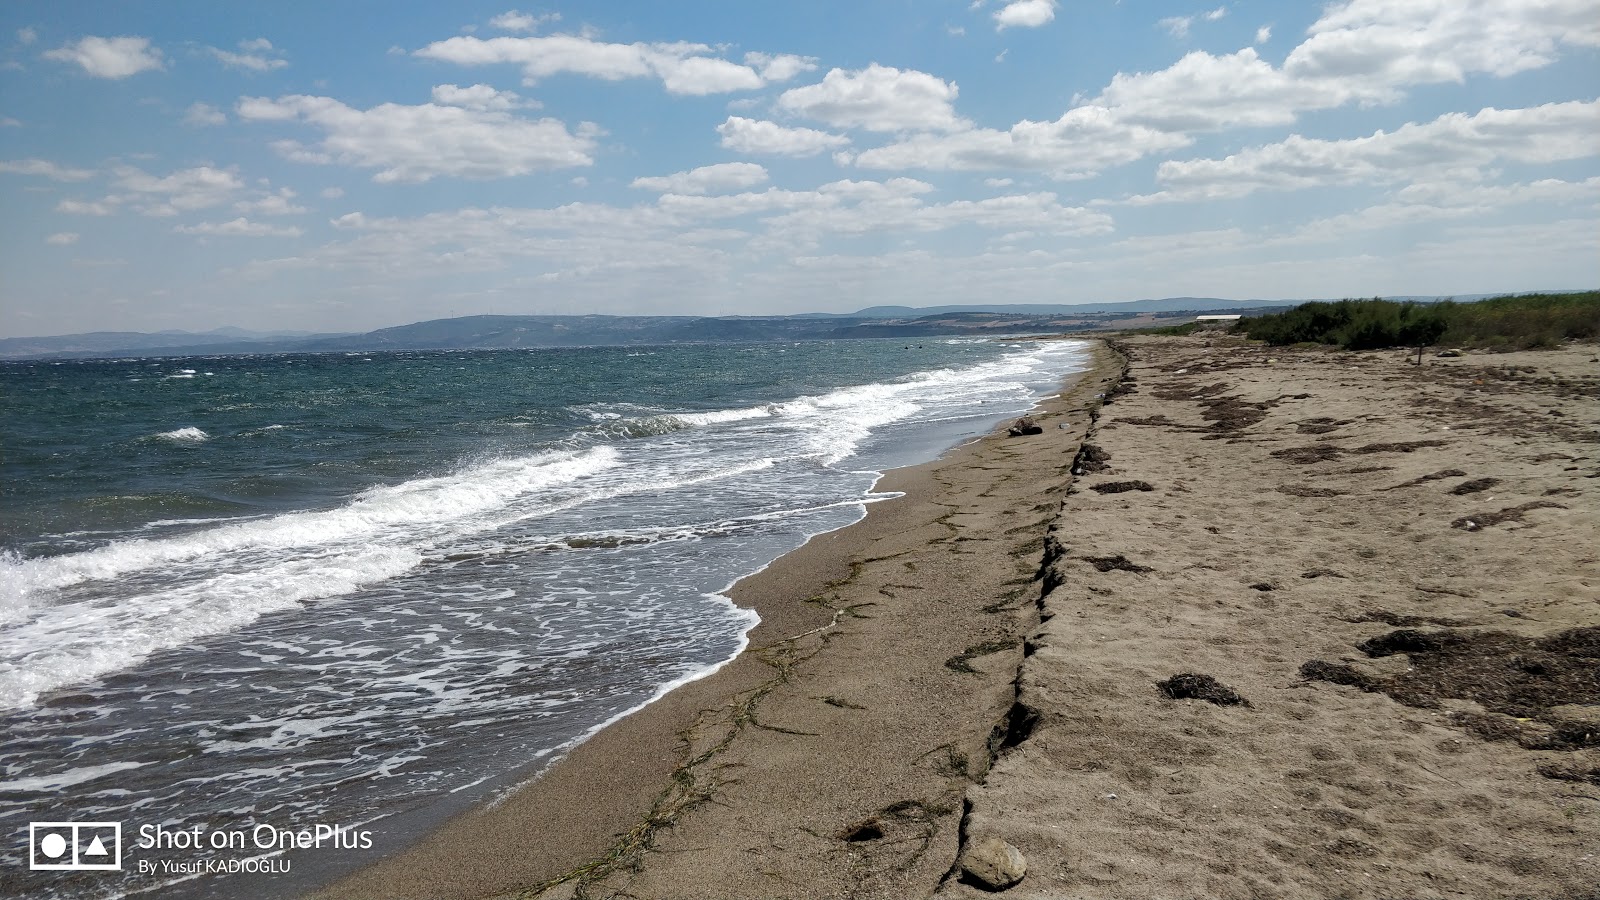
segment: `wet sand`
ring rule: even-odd
[[[1130,339],[1130,375],[1100,407],[1122,364],[1111,352],[1069,392],[1040,408],[1040,436],[984,438],[928,465],[891,473],[879,488],[906,492],[852,527],[820,537],[735,587],[733,599],[762,613],[750,650],[728,666],[603,731],[506,803],[465,813],[409,850],[332,886],[324,897],[896,898],[989,896],[962,868],[963,854],[991,837],[1010,843],[1026,861],[1026,874],[1005,896],[1041,898],[1594,898],[1600,870],[1600,370],[1600,347],[1406,362],[1400,354],[1254,348],[1229,337]]]

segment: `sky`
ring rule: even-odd
[[[7,2],[0,5],[0,336],[233,327],[261,330],[355,331],[468,314],[776,314],[849,311],[875,305],[1110,302],[1173,296],[1292,299],[1584,289],[1600,284],[1600,0],[1337,0],[1327,3],[1136,0],[856,0],[557,3],[257,2]]]

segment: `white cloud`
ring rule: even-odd
[[[339,187],[331,187],[323,189],[320,193],[320,196],[326,199],[337,199],[345,196],[345,191]]]
[[[1255,36],[1254,43],[1258,45],[1266,43],[1271,40],[1272,31],[1271,26],[1262,26],[1257,29]]]
[[[1010,27],[1026,27],[1031,28],[1043,26],[1054,19],[1056,0],[1013,0],[992,15],[998,31]]]
[[[296,192],[289,188],[282,188],[276,193],[266,194],[255,199],[239,201],[234,204],[235,211],[246,214],[274,216],[303,214],[308,212],[307,208],[294,203]]]
[[[484,84],[476,84],[465,88],[452,84],[436,85],[432,90],[432,101],[437,104],[477,110],[509,110],[527,106],[538,106],[537,102],[525,100],[513,91],[501,91]]]
[[[918,135],[900,142],[864,151],[854,160],[857,166],[876,169],[971,170],[1018,169],[1043,172],[1058,179],[1081,176],[1136,160],[1150,153],[1186,146],[1192,141],[1186,136],[1120,121],[1109,109],[1093,106],[1076,107],[1054,122],[1022,121],[1007,131],[973,129],[946,135]]]
[[[800,127],[786,127],[770,121],[756,120],[731,115],[726,121],[717,127],[722,147],[739,152],[804,157],[847,146],[851,141],[848,137],[818,130]]]
[[[79,240],[80,234],[71,232],[61,232],[49,235],[46,239],[47,244],[58,246],[67,246],[75,243]]]
[[[183,120],[184,124],[192,126],[212,126],[225,124],[227,120],[225,114],[217,108],[202,102],[196,102],[187,109]]]
[[[109,79],[121,79],[146,71],[164,69],[164,63],[161,51],[151,47],[149,39],[135,36],[104,37],[87,36],[77,42],[43,53],[44,58],[79,65],[91,76]]]
[[[874,63],[864,70],[848,71],[836,68],[829,71],[821,83],[790,89],[779,96],[776,106],[781,110],[821,121],[836,127],[858,127],[876,131],[955,131],[967,127],[968,123],[956,116],[952,104],[958,94],[958,86],[924,72],[887,67]]]
[[[1535,203],[1545,207],[1566,204],[1593,204],[1600,200],[1600,176],[1578,182],[1544,179],[1536,182],[1504,185],[1473,184],[1456,181],[1440,181],[1412,184],[1396,192],[1390,202],[1312,221],[1288,234],[1268,239],[1267,245],[1325,243],[1376,231],[1416,224],[1468,218],[1483,219],[1510,207]]]
[[[1134,200],[1138,203],[1202,200],[1245,196],[1260,190],[1287,190],[1364,183],[1378,184],[1427,179],[1443,172],[1475,171],[1496,162],[1549,163],[1600,155],[1600,143],[1593,138],[1600,130],[1600,101],[1576,101],[1515,110],[1484,109],[1474,115],[1450,113],[1423,124],[1410,123],[1392,132],[1379,131],[1367,137],[1333,141],[1292,136],[1281,142],[1250,149],[1222,159],[1167,161],[1158,166],[1157,177],[1167,190]]]
[[[266,55],[275,52],[272,44],[265,38],[240,41],[238,47],[244,52],[237,53],[207,46],[206,51],[226,66],[244,71],[260,73],[272,71],[288,66],[288,61],[280,57]]]
[[[203,166],[174,171],[166,176],[155,176],[131,166],[121,166],[114,169],[115,180],[113,192],[95,201],[64,199],[57,204],[57,210],[68,214],[107,216],[125,209],[147,216],[162,217],[213,207],[230,201],[245,186],[234,170]]]
[[[1356,97],[1352,89],[1335,80],[1298,79],[1262,60],[1253,48],[1245,48],[1233,54],[1219,57],[1200,51],[1189,53],[1170,67],[1153,73],[1117,74],[1093,103],[1115,109],[1119,119],[1172,131],[1214,130],[1227,127],[1283,125],[1293,123],[1299,110],[1333,108]]]
[[[325,137],[317,148],[308,148],[294,141],[278,142],[274,148],[291,160],[324,164],[334,162],[380,170],[372,180],[379,182],[423,182],[439,176],[479,179],[511,177],[545,170],[592,165],[593,131],[580,126],[576,135],[555,119],[528,120],[497,110],[479,110],[428,103],[415,106],[386,103],[363,112],[327,97],[292,95],[276,99],[243,97],[235,109],[241,118],[257,121],[303,121],[324,130]]]
[[[814,70],[818,67],[816,58],[787,54],[770,54],[758,52],[749,52],[744,55],[744,63],[757,71],[762,79],[768,83],[778,83],[788,81],[800,74]]]
[[[985,178],[984,183],[987,187],[996,188],[1008,187],[1014,184],[1014,179],[1010,178]]]
[[[527,14],[516,10],[512,10],[489,19],[490,26],[502,31],[515,32],[533,32],[546,23],[560,21],[561,17],[560,13],[534,14]]]
[[[207,222],[194,225],[181,225],[173,227],[175,232],[183,234],[209,236],[282,237],[299,237],[303,232],[301,228],[289,226],[276,226],[263,223],[254,223],[241,216],[231,221],[217,223]]]
[[[37,31],[31,27],[24,27],[17,30],[16,34],[18,42],[24,45],[30,45],[36,42],[37,38]]]
[[[58,212],[79,215],[108,216],[115,211],[114,205],[102,201],[98,202],[92,202],[64,199],[58,203],[56,208]]]
[[[607,80],[647,77],[659,78],[669,94],[702,95],[760,88],[768,81],[753,68],[710,55],[711,46],[687,42],[622,44],[601,42],[582,35],[558,34],[538,37],[498,37],[485,40],[464,35],[433,43],[414,52],[416,56],[464,65],[516,64],[522,68],[525,84],[567,72]],[[801,57],[758,55],[764,67],[773,70],[773,76],[793,77],[808,62]]]
[[[1167,30],[1175,37],[1181,39],[1188,36],[1193,25],[1196,21],[1216,21],[1225,17],[1227,11],[1225,7],[1219,7],[1207,12],[1186,16],[1164,18],[1158,21],[1157,25]]]
[[[8,117],[0,117],[0,127],[22,127],[22,122],[14,118]]]
[[[200,166],[173,172],[165,176],[154,176],[133,167],[121,167],[115,170],[117,177],[116,187],[122,192],[110,195],[101,202],[116,206],[127,205],[143,215],[156,216],[169,216],[219,205],[227,201],[244,186],[234,170]]]
[[[631,187],[665,193],[688,194],[695,195],[718,194],[742,190],[764,183],[769,179],[766,168],[756,164],[735,162],[711,165],[666,176],[635,178]]]
[[[1461,81],[1469,74],[1482,72],[1502,77],[1547,65],[1555,59],[1559,43],[1591,47],[1600,46],[1600,18],[1593,0],[1419,0],[1407,4],[1380,0],[1351,0],[1343,5],[1329,8],[1310,29],[1310,37],[1290,53],[1283,67],[1295,78],[1335,78],[1351,83],[1356,91],[1381,98],[1390,97],[1397,86]]]
[[[42,177],[57,181],[68,182],[76,182],[88,180],[95,175],[95,171],[64,166],[45,160],[34,158],[14,161],[0,161],[0,173],[7,173]]]

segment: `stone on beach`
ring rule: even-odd
[[[1008,435],[1013,436],[1036,435],[1043,433],[1043,428],[1036,423],[1030,417],[1021,417],[1008,430]]]
[[[1022,853],[1014,846],[993,835],[979,839],[971,845],[963,856],[962,865],[964,873],[984,886],[996,890],[1003,890],[1020,882],[1026,874],[1026,860]]]

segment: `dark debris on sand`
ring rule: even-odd
[[[1407,706],[1437,709],[1443,699],[1471,700],[1487,710],[1488,714],[1456,714],[1455,722],[1487,740],[1510,739],[1530,749],[1566,750],[1600,746],[1600,733],[1590,724],[1563,719],[1550,711],[1559,706],[1600,704],[1600,627],[1587,627],[1534,638],[1498,631],[1422,631],[1404,628],[1362,642],[1357,648],[1372,658],[1407,653],[1410,669],[1387,678],[1366,674],[1348,665],[1312,659],[1299,669],[1302,677],[1384,693]]]
[[[1251,704],[1236,692],[1210,675],[1198,673],[1180,673],[1164,681],[1158,682],[1157,686],[1168,698],[1176,700],[1189,699],[1197,699],[1223,706],[1236,705],[1250,706]]]
[[[1112,494],[1130,491],[1139,491],[1146,492],[1155,490],[1150,484],[1141,480],[1109,482],[1092,485],[1090,489],[1103,494]]]

